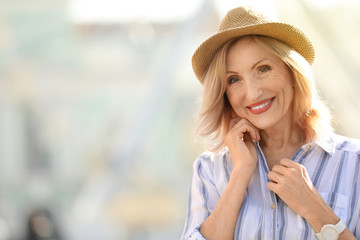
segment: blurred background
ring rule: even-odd
[[[314,67],[319,90],[333,112],[336,132],[360,139],[360,108],[359,103],[360,77],[360,0],[251,0],[245,1],[217,0],[44,0],[0,0],[0,240],[38,240],[122,240],[179,239],[183,229],[193,161],[204,149],[194,135],[194,124],[202,87],[193,74],[190,61],[192,53],[201,42],[216,31],[220,20],[229,9],[241,5],[253,5],[271,15],[301,28],[314,43],[317,55]]]

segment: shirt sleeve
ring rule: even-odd
[[[211,158],[212,157],[201,155],[195,162],[193,166],[193,174],[191,184],[186,220],[184,230],[180,240],[204,240],[205,238],[201,235],[200,230],[200,225],[210,214],[216,205],[220,197],[214,182],[214,177]]]
[[[358,212],[357,220],[356,224],[355,229],[353,232],[353,233],[356,238],[356,239],[360,239],[360,212]]]

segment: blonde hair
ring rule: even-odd
[[[328,109],[321,100],[318,93],[315,88],[311,66],[301,55],[282,42],[270,37],[250,35],[245,37],[250,37],[260,45],[282,59],[292,72],[294,80],[293,118],[297,126],[302,130],[305,141],[309,142],[317,138],[321,138],[324,133],[332,130],[330,122],[331,118]],[[229,122],[232,116],[232,109],[225,93],[226,89],[226,60],[227,52],[234,43],[241,38],[237,38],[228,42],[216,53],[209,66],[203,80],[203,88],[202,103],[197,124],[197,133],[203,138],[207,148],[212,151],[217,151],[224,147],[224,140],[229,128]]]

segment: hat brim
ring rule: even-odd
[[[248,35],[259,35],[271,37],[282,41],[300,54],[311,64],[314,62],[315,52],[312,44],[303,32],[297,28],[289,24],[273,22],[269,23],[257,24],[251,26],[229,29],[219,32],[215,34],[203,42],[196,50],[192,58],[192,64],[193,70],[196,76],[201,83],[203,82],[203,78],[212,59],[216,52],[227,42],[232,39]]]

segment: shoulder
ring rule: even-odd
[[[356,154],[360,154],[360,139],[353,138],[340,135],[336,134],[335,133],[332,137],[333,145],[335,149],[335,151],[347,152]]]
[[[226,165],[231,161],[229,152],[226,147],[217,152],[212,152],[206,151],[201,154],[195,161],[193,166],[195,171],[196,170],[198,171],[203,168],[207,168],[212,170],[215,168],[221,167],[222,165]]]

